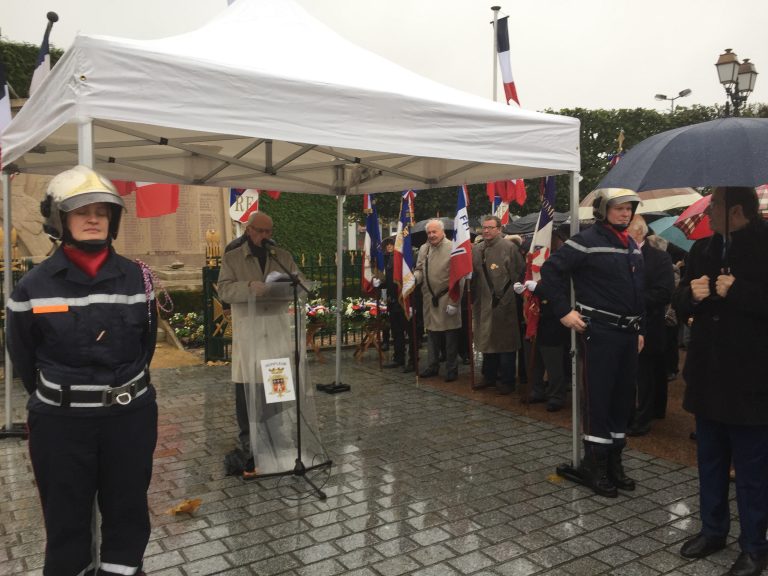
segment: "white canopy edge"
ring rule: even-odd
[[[345,165],[348,193],[384,192],[409,188],[422,189],[509,178],[524,178],[579,171],[579,121],[573,118],[527,111],[493,102],[433,82],[348,42],[290,0],[238,0],[205,26],[186,34],[152,41],[80,35],[0,137],[4,163],[15,162],[23,172],[55,173],[77,161],[77,123],[93,121],[96,168],[111,177],[134,180],[264,188],[293,192],[339,193],[333,166]]]

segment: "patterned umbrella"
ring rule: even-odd
[[[674,223],[674,226],[681,230],[689,240],[695,240],[711,236],[713,233],[709,225],[709,217],[706,211],[709,206],[711,199],[711,195],[708,195],[693,204],[680,215]],[[768,185],[765,184],[756,188],[759,201],[759,210],[764,219],[768,219]]]

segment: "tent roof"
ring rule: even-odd
[[[21,171],[50,175],[76,163],[78,123],[93,120],[96,168],[111,178],[133,180],[247,187],[309,193],[359,193],[429,188],[509,178],[524,178],[579,170],[579,121],[573,118],[527,111],[496,103],[435,83],[348,42],[290,0],[238,0],[197,31],[168,38],[147,41],[80,35],[1,136],[4,164],[15,162]]]

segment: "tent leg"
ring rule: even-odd
[[[580,364],[577,347],[576,332],[571,330],[571,374],[572,396],[572,463],[559,466],[557,471],[559,475],[574,480],[569,473],[579,466],[581,459],[581,451],[580,432],[581,426],[579,373],[580,375]],[[570,217],[571,223],[570,234],[573,235],[579,232],[579,185],[580,175],[576,172],[570,172],[569,176],[570,186]],[[575,293],[571,281],[571,306],[575,307]]]
[[[94,154],[93,131],[93,123],[91,119],[88,119],[79,123],[77,127],[78,143],[78,164],[94,169]]]
[[[350,385],[342,383],[341,376],[341,355],[342,333],[342,322],[343,274],[343,251],[344,203],[347,196],[342,192],[337,195],[337,242],[336,255],[337,267],[336,290],[336,325],[335,368],[335,378],[332,383],[317,385],[317,389],[332,394],[351,390]],[[337,174],[337,182],[342,177]]]
[[[13,285],[12,270],[11,231],[12,227],[11,206],[11,185],[9,172],[3,170],[0,176],[2,185],[3,197],[3,289],[4,305],[12,290]],[[5,345],[4,358],[5,416],[5,424],[0,430],[0,439],[7,438],[26,438],[28,434],[25,423],[12,423],[12,400],[11,396],[13,373],[13,369],[7,347]],[[8,336],[6,323],[5,328],[5,342],[7,343]]]

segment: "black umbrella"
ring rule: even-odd
[[[628,151],[599,184],[597,188],[626,188],[639,191],[667,188],[717,186],[758,186],[768,182],[768,119],[754,118],[724,118],[674,129],[647,138]]]
[[[534,212],[511,221],[503,227],[503,232],[506,234],[531,234],[535,231],[535,227],[539,216],[539,212]],[[554,222],[555,226],[562,224],[569,219],[570,214],[565,212],[554,212]]]

